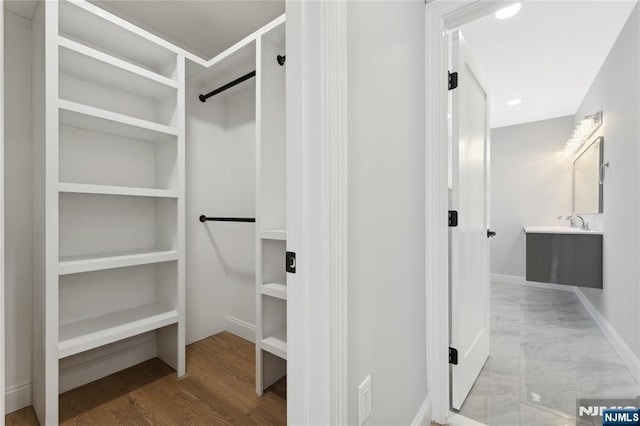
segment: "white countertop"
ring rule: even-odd
[[[590,230],[582,230],[578,228],[563,227],[557,226],[524,226],[525,233],[541,233],[564,234],[584,234],[601,235],[604,233],[602,231]]]

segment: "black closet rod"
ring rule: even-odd
[[[255,218],[245,218],[223,217],[208,217],[202,214],[199,218],[200,222],[212,221],[227,222],[256,222]]]
[[[256,72],[255,70],[242,76],[237,79],[218,88],[206,94],[199,94],[199,98],[201,102],[206,102],[207,99],[218,94],[235,86],[247,80],[256,76]]]
[[[201,102],[206,102],[207,99],[220,93],[245,81],[256,76],[256,72],[255,70],[242,76],[237,79],[206,94],[200,94],[199,98]],[[286,56],[282,55],[277,55],[276,59],[279,65],[283,66],[286,60]]]

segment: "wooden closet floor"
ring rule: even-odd
[[[264,392],[262,398],[255,394],[255,345],[227,332],[223,332],[187,346],[187,374],[179,379],[175,376],[175,371],[157,358],[148,361],[60,395],[60,425],[262,425],[286,425],[286,376]],[[32,406],[6,415],[6,425],[39,425]]]

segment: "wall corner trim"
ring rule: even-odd
[[[432,399],[430,394],[428,394],[423,402],[414,418],[411,423],[411,426],[430,426],[432,419]]]

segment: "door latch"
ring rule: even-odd
[[[458,351],[456,348],[450,347],[449,348],[449,363],[453,365],[457,365],[458,363]]]
[[[458,225],[458,212],[454,210],[449,210],[448,213],[448,226],[451,227],[457,227]]]
[[[453,90],[457,88],[458,86],[458,72],[449,72],[448,75],[448,90]]]
[[[296,273],[296,253],[294,252],[286,252],[286,272],[291,273]]]

